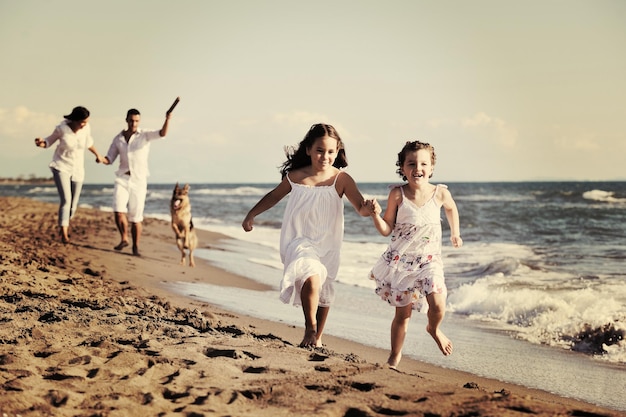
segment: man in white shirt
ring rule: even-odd
[[[129,109],[126,117],[127,129],[120,132],[113,140],[107,154],[104,158],[104,164],[108,165],[113,163],[119,155],[120,160],[119,167],[116,173],[113,198],[113,206],[115,221],[121,237],[121,242],[113,248],[118,251],[129,245],[128,234],[128,224],[131,224],[132,246],[133,255],[140,256],[139,243],[142,227],[143,215],[147,190],[147,179],[149,175],[148,160],[151,141],[166,136],[171,112],[166,113],[166,117],[162,129],[152,131],[139,129],[140,113],[137,109]]]

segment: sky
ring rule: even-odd
[[[136,0],[78,1],[0,0],[0,177],[52,177],[48,167],[53,150],[34,147],[34,138],[48,136],[75,105],[87,106],[96,149],[105,155],[114,136],[126,127],[124,119],[129,107],[142,111],[141,128],[160,129],[168,106],[180,95],[166,138],[151,144],[150,165],[152,183],[279,183],[285,146],[297,146],[313,123],[333,124],[344,141],[349,164],[347,171],[358,182],[399,182],[395,165],[397,154],[407,140],[430,142],[438,155],[432,182],[586,180],[626,180],[626,2],[621,0],[461,0],[457,1],[389,0],[302,1],[292,0]],[[97,165],[89,152],[86,157],[86,183],[113,183],[115,166]]]

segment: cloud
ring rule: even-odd
[[[501,145],[508,148],[514,147],[516,145],[518,137],[518,131],[502,119],[491,117],[483,112],[479,112],[470,117],[464,118],[461,122],[462,127],[479,135],[490,141]]]
[[[555,141],[559,147],[566,148],[570,150],[583,151],[599,150],[601,147],[594,139],[588,138],[568,138],[570,139],[562,138],[557,138]]]
[[[557,148],[570,151],[591,151],[600,150],[602,146],[596,134],[587,132],[583,132],[577,131],[573,132],[571,128],[566,129],[559,125],[553,125],[553,133],[554,137],[553,142]]]
[[[512,148],[517,145],[519,133],[516,128],[504,120],[490,116],[484,112],[478,112],[473,115],[460,118],[435,118],[424,121],[422,125],[434,132],[449,132],[446,134],[458,137],[466,137],[485,140],[505,148]]]
[[[42,136],[51,133],[60,117],[45,113],[40,113],[32,111],[24,106],[18,106],[11,108],[0,108],[0,136],[3,138],[15,139],[33,136]]]
[[[443,127],[451,125],[451,121],[448,119],[436,118],[438,119],[431,119],[426,121],[425,124],[428,128],[435,130]]]
[[[30,154],[34,148],[34,137],[47,137],[62,118],[51,114],[35,112],[24,106],[18,106],[11,108],[0,108],[0,137],[3,147],[3,152],[8,152],[17,157],[24,155],[26,153]]]
[[[339,133],[343,137],[349,134],[348,129],[341,124],[331,120],[331,117],[322,113],[298,110],[294,110],[294,111],[282,113],[276,113],[272,116],[272,120],[280,127],[288,128],[288,130],[297,129],[303,138],[309,127],[317,123],[324,123],[331,124]]]

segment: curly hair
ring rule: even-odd
[[[398,159],[396,163],[397,168],[396,172],[403,180],[407,180],[406,176],[402,173],[403,166],[406,159],[406,155],[410,152],[416,152],[423,149],[429,151],[431,155],[431,163],[434,168],[436,161],[436,155],[434,147],[428,143],[417,141],[407,141],[402,149],[398,154]],[[431,173],[429,177],[430,178],[432,177],[433,173]]]
[[[297,150],[293,147],[285,147],[285,152],[287,159],[280,168],[280,172],[283,179],[291,171],[307,166],[311,165],[311,157],[307,154],[307,150],[310,150],[316,140],[325,136],[333,138],[337,140],[337,156],[332,166],[338,168],[343,168],[348,166],[344,145],[339,135],[332,125],[319,123],[311,126],[304,138],[299,144]]]

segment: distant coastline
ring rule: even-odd
[[[32,177],[26,178],[21,177],[15,178],[0,178],[0,184],[5,185],[17,185],[50,184],[54,183],[53,177],[47,178],[30,176]]]

